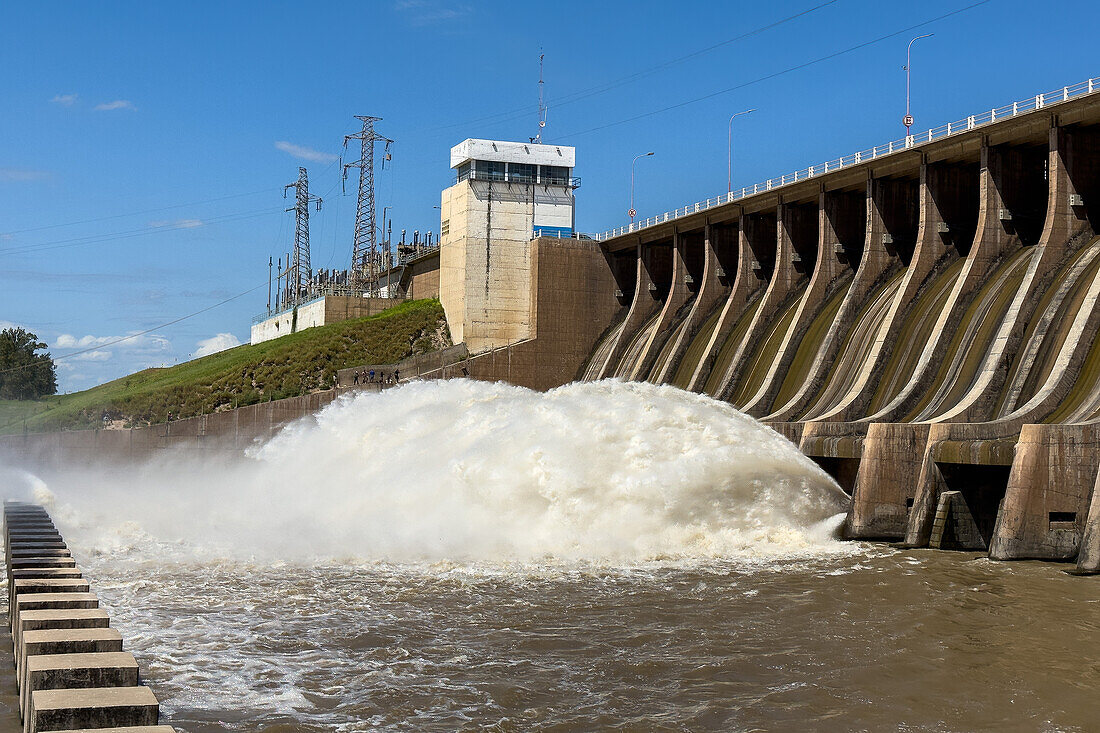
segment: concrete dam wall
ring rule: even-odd
[[[1088,94],[926,144],[916,144],[839,170],[601,241],[624,306],[594,346],[579,375],[584,379],[615,377],[671,384],[727,401],[783,433],[833,475],[853,497],[845,528],[848,537],[900,541],[907,545],[987,550],[993,558],[1077,559],[1082,571],[1100,571],[1100,492],[1096,492],[1100,387],[1100,95]]]

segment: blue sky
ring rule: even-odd
[[[291,249],[294,224],[281,194],[303,164],[325,208],[312,216],[313,266],[343,268],[349,261],[355,200],[342,194],[336,157],[344,134],[357,130],[356,113],[382,116],[378,130],[396,141],[393,162],[378,177],[378,207],[390,206],[395,229],[438,230],[438,191],[449,184],[448,149],[466,137],[524,140],[535,134],[539,48],[546,54],[548,124],[544,140],[577,146],[578,229],[598,232],[626,222],[631,157],[653,149],[657,155],[639,163],[635,205],[643,217],[725,192],[728,115],[753,106],[759,111],[735,121],[734,185],[747,184],[902,136],[905,46],[914,35],[935,33],[914,46],[912,96],[917,131],[1100,74],[1094,51],[1099,8],[1086,0],[1039,6],[1030,0],[991,0],[915,29],[905,29],[972,5],[979,0],[926,0],[920,4],[869,0],[777,0],[773,2],[446,2],[442,0],[380,0],[376,2],[8,3],[0,28],[0,321],[33,329],[57,357],[152,328],[147,335],[59,362],[62,391],[82,389],[147,366],[171,364],[248,338],[250,318],[267,305],[267,260]],[[794,20],[751,33],[815,7]],[[834,55],[893,33],[899,35]]]

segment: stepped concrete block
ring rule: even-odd
[[[75,567],[75,560],[70,556],[57,556],[53,557],[21,557],[13,558],[8,562],[9,569],[35,567]]]
[[[12,559],[19,558],[47,557],[51,556],[60,557],[71,557],[71,552],[66,548],[39,548],[31,546],[21,546],[9,551],[9,555]]]
[[[59,592],[57,593],[41,593],[22,595],[17,598],[15,616],[31,610],[60,609],[87,608],[99,608],[98,597],[92,592]]]
[[[62,539],[62,535],[58,530],[44,527],[36,527],[34,528],[15,528],[7,533],[8,543],[31,541],[36,539],[51,540],[58,540]]]
[[[82,573],[79,568],[74,567],[25,567],[12,569],[9,573],[11,577],[16,579],[51,578],[83,578]]]
[[[934,549],[957,550],[986,550],[986,545],[961,491],[944,491],[940,495],[929,545]]]
[[[99,608],[98,597],[92,593],[67,592],[69,593],[38,593],[21,595],[15,599],[14,612],[9,614],[9,626],[13,631],[18,618],[27,611],[38,610],[54,610],[84,608]]]
[[[122,652],[122,636],[117,630],[109,628],[73,628],[71,629],[47,629],[24,632],[21,637],[20,655],[17,659],[16,676],[17,685],[21,687],[25,678],[28,659],[40,655],[97,653],[106,652]]]
[[[40,578],[78,578],[83,577],[80,570],[74,564],[67,566],[37,565],[25,565],[18,567],[8,567],[6,574],[9,584],[9,590],[14,579]]]
[[[130,726],[92,729],[70,729],[63,731],[59,731],[56,733],[177,733],[174,727],[167,725],[151,725],[147,726]]]
[[[64,548],[67,546],[63,539],[46,539],[33,538],[25,540],[10,539],[7,544],[8,551],[13,551],[21,549],[40,548],[49,549]]]
[[[27,632],[50,629],[109,628],[109,616],[106,610],[98,608],[81,608],[79,609],[47,609],[22,611],[15,620],[13,634],[14,657],[18,659],[21,653],[22,635]]]
[[[17,607],[16,600],[19,596],[24,595],[43,593],[84,593],[89,591],[89,585],[86,579],[80,578],[26,578],[13,580],[9,594],[9,608]]]
[[[24,681],[20,691],[20,710],[25,719],[30,696],[36,691],[45,690],[91,688],[131,687],[138,686],[139,674],[138,665],[132,654],[125,652],[41,655],[28,658]]]
[[[37,733],[41,731],[59,731],[86,728],[97,729],[126,726],[155,726],[159,719],[159,703],[151,690],[145,686],[62,690],[42,690],[32,693],[25,721],[24,733]]]

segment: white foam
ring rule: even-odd
[[[91,475],[70,473],[51,479],[49,490],[56,494],[57,517],[93,548],[108,552],[173,553],[203,557],[302,560],[356,558],[367,561],[467,563],[589,561],[623,562],[690,558],[767,558],[829,554],[840,549],[833,530],[847,500],[834,481],[788,441],[725,403],[670,387],[615,381],[571,384],[546,393],[468,380],[411,383],[379,394],[361,394],[339,400],[313,418],[294,423],[244,458],[223,459],[214,452],[174,452],[136,469]]]

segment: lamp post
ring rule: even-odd
[[[732,191],[732,122],[736,117],[756,111],[755,108],[733,114],[729,119],[728,132],[728,192],[727,201]]]
[[[634,193],[635,167],[637,160],[644,157],[653,156],[655,152],[649,152],[635,156],[632,162],[631,173],[630,206],[629,213],[631,224],[633,224],[637,213],[634,206]]]
[[[929,33],[911,39],[907,48],[907,61],[904,69],[906,73],[906,112],[902,122],[906,128],[906,143],[910,135],[910,129],[914,122],[913,118],[910,113],[910,86],[911,48],[914,42],[921,39],[930,37],[935,34]]]

